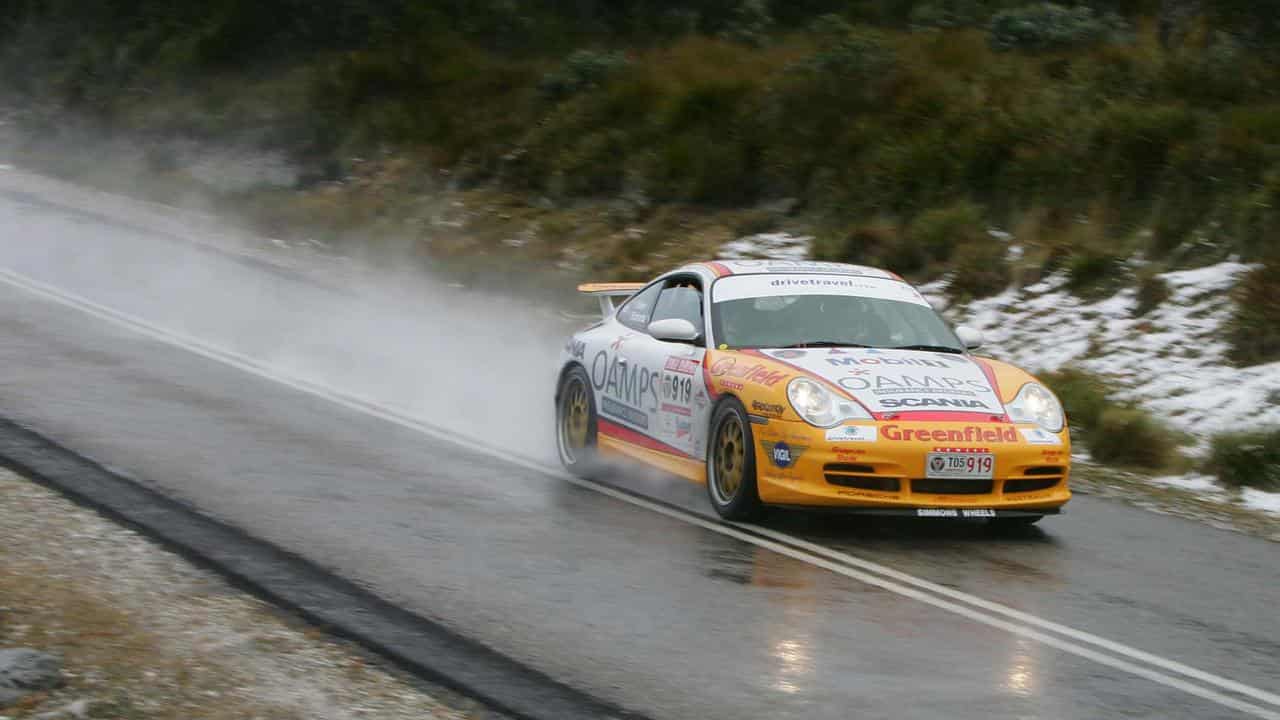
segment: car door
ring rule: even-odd
[[[659,399],[660,365],[656,366],[648,359],[653,355],[645,349],[648,340],[647,325],[665,283],[658,281],[644,288],[624,302],[613,318],[600,329],[597,344],[589,349],[590,364],[589,371],[596,396],[596,406],[604,434],[625,435],[630,431],[652,438],[657,436]],[[623,432],[613,432],[608,423],[623,428]]]
[[[705,349],[706,325],[703,310],[701,281],[694,275],[681,275],[665,279],[648,323],[673,318],[689,320],[702,335],[695,343],[661,341],[648,332],[628,343],[628,357],[654,374],[657,400],[650,436],[666,447],[662,449],[701,459],[705,448],[704,431],[709,404],[701,369]]]

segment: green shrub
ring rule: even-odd
[[[1068,367],[1052,373],[1047,373],[1040,376],[1041,380],[1055,393],[1064,407],[1070,424],[1087,435],[1097,427],[1102,414],[1111,404],[1109,397],[1112,391],[1108,384],[1096,375],[1080,369]]]
[[[1233,249],[1247,259],[1259,259],[1276,250],[1275,238],[1280,235],[1280,162],[1262,173],[1261,181],[1250,192],[1235,199],[1233,218]],[[1265,156],[1268,148],[1280,147],[1280,137],[1273,139],[1256,139],[1232,154],[1236,158],[1247,157],[1250,152],[1255,156]],[[1280,107],[1271,107],[1272,114],[1280,114]]]
[[[906,232],[907,241],[915,245],[933,261],[945,262],[950,259],[956,247],[967,244],[982,243],[987,239],[981,208],[971,203],[963,202],[951,206],[930,210],[920,214],[909,225]]]
[[[1154,470],[1170,469],[1180,457],[1177,448],[1179,441],[1178,434],[1145,410],[1136,406],[1115,402],[1112,397],[1113,390],[1105,380],[1084,370],[1068,367],[1039,377],[1052,390],[1063,405],[1075,438],[1083,440],[1097,461]]]
[[[1129,205],[1136,199],[1151,195],[1153,188],[1158,188],[1168,172],[1171,161],[1204,131],[1199,116],[1187,107],[1175,105],[1153,105],[1136,99],[1130,101],[1115,102],[1098,114],[1089,139],[1095,158],[1094,172],[1097,183],[1116,199],[1119,205]]]
[[[545,75],[539,84],[539,90],[544,97],[553,100],[562,100],[584,91],[600,87],[613,76],[626,67],[628,59],[620,52],[603,52],[588,50],[577,50],[569,55],[558,69]]]
[[[1049,51],[1089,45],[1120,39],[1128,30],[1123,20],[1113,13],[1099,15],[1089,6],[1067,7],[1047,2],[999,12],[992,18],[989,30],[989,42],[992,48],[999,51],[1021,50],[1026,51]]]
[[[1233,487],[1254,487],[1265,490],[1280,491],[1280,428],[1217,434],[1211,440],[1211,449],[1206,468],[1224,484]]]
[[[1166,301],[1170,296],[1170,289],[1167,282],[1154,273],[1145,273],[1140,276],[1136,292],[1136,305],[1133,311],[1135,317],[1145,315]]]
[[[817,23],[818,49],[810,55],[786,67],[789,82],[780,88],[784,104],[795,113],[811,112],[820,118],[838,114],[846,122],[848,109],[869,107],[881,100],[892,81],[897,59],[893,45],[885,34],[868,30],[856,30],[836,19],[828,18]],[[805,119],[799,115],[795,119]]]
[[[1085,436],[1093,458],[1102,462],[1158,470],[1170,467],[1178,457],[1176,437],[1167,427],[1146,411],[1135,407],[1113,406],[1103,410],[1099,416],[1096,427]]]
[[[975,27],[987,21],[991,14],[991,4],[976,0],[936,0],[915,5],[910,12],[909,20],[912,29]]]
[[[1236,308],[1228,327],[1227,338],[1230,344],[1229,359],[1239,366],[1247,366],[1280,360],[1280,262],[1271,261],[1249,272],[1243,277],[1235,291]]]
[[[1089,299],[1101,298],[1117,290],[1124,284],[1128,277],[1124,256],[1114,247],[1104,247],[1087,244],[1071,249],[1065,265],[1068,277],[1067,287],[1074,294]]]
[[[964,243],[956,248],[951,266],[953,277],[947,287],[948,294],[954,299],[971,299],[987,297],[998,293],[1010,286],[1011,272],[1006,258],[1007,250],[1003,243],[995,238],[984,237]]]
[[[726,39],[751,46],[759,46],[763,44],[774,23],[773,17],[765,0],[741,0],[732,11],[726,27],[720,34]]]

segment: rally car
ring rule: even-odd
[[[811,261],[729,260],[689,264],[646,283],[583,284],[578,290],[598,296],[604,318],[572,336],[564,346],[555,399],[557,449],[565,468],[584,477],[598,472],[604,456],[623,456],[706,485],[711,504],[727,520],[756,518],[765,506],[792,506],[935,518],[987,518],[997,523],[1028,524],[1055,513],[1069,500],[1070,444],[1062,405],[1051,391],[1019,367],[969,353],[981,344],[981,333],[962,327],[952,329],[916,289],[893,273],[871,267]]]

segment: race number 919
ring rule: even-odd
[[[665,401],[682,405],[687,405],[692,401],[693,383],[692,377],[664,373],[662,383],[662,396]]]

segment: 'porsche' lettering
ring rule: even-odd
[[[897,441],[961,442],[1016,443],[1019,437],[1013,426],[984,428],[979,426],[968,426],[962,429],[903,428],[895,424],[881,426],[880,430],[881,436],[887,440]]]

